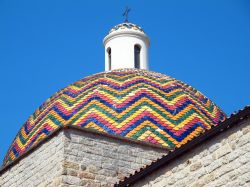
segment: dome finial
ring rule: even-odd
[[[124,10],[123,16],[125,17],[125,21],[123,22],[128,22],[128,15],[131,10],[130,7],[129,9],[127,5],[125,12]]]

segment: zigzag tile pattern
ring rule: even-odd
[[[157,73],[144,70],[128,69],[122,69],[97,74],[87,77],[76,82],[56,93],[34,112],[20,130],[9,149],[4,160],[4,166],[14,161],[21,155],[28,151],[38,143],[59,128],[65,126],[76,126],[95,130],[101,132],[124,137],[135,140],[144,141],[163,146],[169,149],[173,149],[181,146],[196,137],[201,133],[209,129],[225,119],[226,115],[205,96],[191,87],[173,78]]]

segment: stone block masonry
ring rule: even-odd
[[[121,179],[132,174],[137,170],[146,165],[147,165],[166,154],[166,151],[162,149],[151,147],[123,141],[117,139],[113,139],[103,136],[91,133],[83,132],[74,130],[65,131],[64,152],[64,159],[63,168],[64,170],[62,183],[66,186],[76,185],[77,186],[112,186]]]
[[[95,187],[103,186],[110,187],[120,180],[152,162],[166,154],[166,150],[144,144],[139,144],[132,141],[127,141],[98,134],[88,131],[70,128],[61,130],[57,135],[45,142],[9,168],[1,171],[0,178],[0,187],[78,187],[82,186]],[[155,187],[172,186],[184,187],[185,186],[196,187],[233,186],[231,187],[243,186],[248,187],[250,182],[250,119],[228,130],[196,147],[172,162],[144,178],[133,186]]]
[[[119,139],[115,139],[94,133],[87,132],[73,129],[63,129],[59,134],[47,141],[27,155],[16,164],[0,174],[0,186],[3,187],[48,187],[66,187],[89,186],[95,187],[100,186],[112,186],[121,179],[134,173],[134,171],[139,169],[166,154],[166,150],[141,144],[134,143],[130,141],[124,141]]]
[[[133,186],[140,187],[165,187],[169,186],[176,187],[217,187],[222,186],[229,187],[250,186],[250,119],[239,124],[225,132],[223,132],[215,138],[209,140],[183,155],[176,160],[156,171],[152,174],[141,180]]]

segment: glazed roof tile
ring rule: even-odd
[[[226,115],[210,100],[198,91],[182,82],[168,76],[158,73],[144,70],[132,69],[121,69],[96,74],[82,79],[70,85],[56,93],[40,106],[21,128],[10,147],[5,157],[4,166],[8,165],[16,160],[59,129],[68,126],[73,126],[85,129],[89,129],[106,134],[118,136],[136,141],[145,142],[154,145],[161,146],[168,150],[172,150],[182,146],[219,123],[225,119]]]

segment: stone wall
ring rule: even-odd
[[[63,136],[62,132],[58,134],[58,135],[42,145],[31,154],[27,155],[24,159],[20,160],[17,164],[12,167],[4,172],[0,177],[0,187],[36,187],[49,186],[53,187],[59,184],[61,180],[58,180],[62,174],[62,168],[61,164],[63,159],[63,144],[62,140]]]
[[[250,119],[225,132],[223,132],[218,136],[204,143],[180,157],[176,160],[150,175],[134,185],[137,187],[148,187],[152,186],[159,187],[168,186],[185,187],[183,186],[196,187],[205,186],[205,187],[228,186],[226,187],[250,186]]]
[[[22,159],[16,164],[2,174],[0,174],[0,186],[3,187],[38,187],[49,186],[54,187],[58,186],[63,187],[92,186],[90,187],[101,186],[112,186],[125,176],[132,174],[143,166],[150,164],[153,161],[165,154],[165,150],[149,146],[107,137],[93,133],[70,129],[65,129],[57,135],[39,147]]]
[[[165,150],[123,141],[116,139],[112,139],[104,136],[73,130],[67,130],[65,133],[65,151],[64,155],[65,159],[63,164],[64,168],[63,183],[66,186],[76,185],[77,186],[111,186],[124,177],[134,173],[134,171],[148,164],[165,154]]]
[[[97,134],[70,129],[65,129],[53,138],[46,142],[9,169],[0,175],[0,186],[4,187],[61,186],[59,187],[96,186],[112,186],[121,179],[155,160],[165,154],[165,150],[144,145],[111,138]],[[247,121],[242,124],[235,127],[204,143],[180,157],[176,160],[150,175],[133,186],[155,186],[159,187],[164,186],[193,186],[197,187],[202,186],[249,186],[250,182],[250,121]]]

